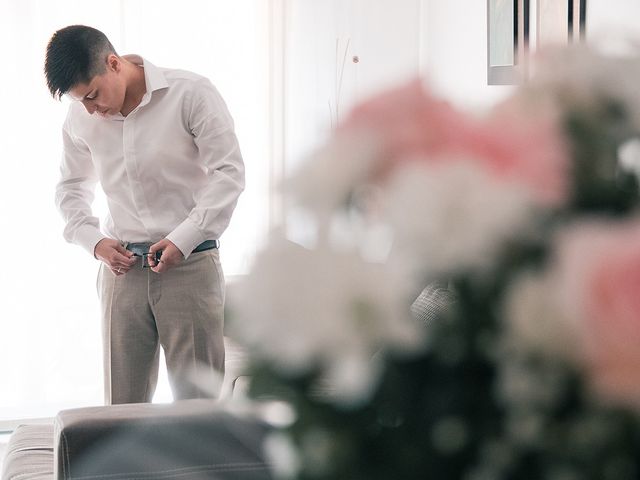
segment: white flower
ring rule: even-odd
[[[535,74],[529,86],[525,86],[524,91],[529,91],[537,102],[544,100],[561,103],[557,107],[565,109],[579,106],[587,110],[603,100],[619,102],[631,115],[631,121],[636,129],[640,129],[640,93],[637,87],[637,80],[640,76],[640,49],[637,44],[620,55],[612,55],[600,52],[582,45],[569,48],[545,50],[538,58]]]
[[[496,179],[472,161],[451,161],[431,167],[420,162],[408,162],[396,171],[390,182],[388,190],[388,209],[389,219],[395,231],[395,242],[393,250],[403,268],[412,270],[423,276],[435,275],[467,268],[483,268],[491,265],[504,245],[504,240],[526,233],[534,212],[531,199],[525,189]]]
[[[309,209],[323,219],[331,215],[345,204],[351,192],[359,185],[365,183],[378,164],[380,149],[380,143],[372,132],[364,131],[350,131],[348,135],[338,135],[324,147],[314,152],[284,184],[284,191],[293,197],[293,203]]]
[[[525,272],[516,280],[507,293],[504,305],[504,317],[507,321],[505,335],[508,346],[520,350],[524,349],[568,361],[577,361],[581,354],[578,340],[580,336],[578,326],[566,316],[559,297],[559,286],[557,276],[553,270],[540,273]]]
[[[283,239],[275,239],[257,258],[251,273],[240,286],[236,309],[238,317],[234,323],[238,334],[253,351],[285,371],[294,372],[319,367],[331,385],[330,394],[344,401],[357,401],[366,397],[375,384],[377,368],[372,358],[380,350],[412,350],[422,343],[422,326],[410,317],[407,299],[403,297],[402,285],[384,265],[365,262],[355,253],[332,251],[326,246],[311,251]]]

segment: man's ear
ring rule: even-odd
[[[122,65],[119,57],[113,53],[110,53],[107,58],[107,62],[106,60],[108,70],[110,70],[115,72],[119,72],[121,69]]]

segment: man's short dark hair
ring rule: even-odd
[[[54,98],[58,99],[79,84],[88,84],[92,78],[105,72],[107,56],[111,53],[117,54],[105,34],[94,28],[82,25],[72,25],[56,31],[52,36],[47,47],[45,65],[44,69],[48,88]]]

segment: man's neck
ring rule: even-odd
[[[140,103],[146,91],[146,86],[144,70],[141,66],[125,60],[124,66],[127,72],[127,85],[124,102],[120,113],[125,117],[135,109]]]

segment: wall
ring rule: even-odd
[[[464,108],[483,109],[502,99],[511,91],[510,87],[486,85],[486,2],[482,0],[322,0],[290,0],[286,2],[285,79],[285,155],[290,169],[308,152],[324,141],[337,121],[343,118],[353,104],[374,93],[420,75],[441,95]],[[358,56],[358,63],[354,63],[353,56]]]
[[[599,44],[609,43],[612,39],[633,38],[637,41],[640,37],[640,1],[636,0],[588,0],[587,15],[587,38],[590,43]]]
[[[423,72],[429,78],[434,89],[450,100],[467,108],[483,108],[494,103],[507,95],[513,88],[508,86],[488,86],[486,82],[486,0],[424,0],[425,7],[422,25],[424,40]],[[587,0],[587,38],[589,43],[610,46],[618,46],[620,39],[631,38],[640,39],[640,0]],[[536,1],[530,2],[535,12]],[[532,22],[536,14],[532,11]]]
[[[287,169],[291,168],[311,150],[324,142],[338,119],[343,118],[353,104],[373,93],[420,74],[435,92],[460,107],[481,112],[508,96],[514,87],[487,85],[487,2],[482,0],[283,0],[286,4],[285,75],[285,142],[284,151]],[[613,33],[636,33],[640,22],[640,0],[588,0],[587,35],[591,42],[602,42]],[[532,23],[535,18],[536,1],[532,0]],[[357,64],[351,61],[356,54],[359,60]]]
[[[286,154],[290,163],[295,163],[307,152],[324,141],[337,122],[342,120],[352,105],[375,92],[418,75],[420,70],[421,0],[375,0],[290,0],[286,8],[287,36],[285,45],[286,53],[285,97],[286,101]]]

